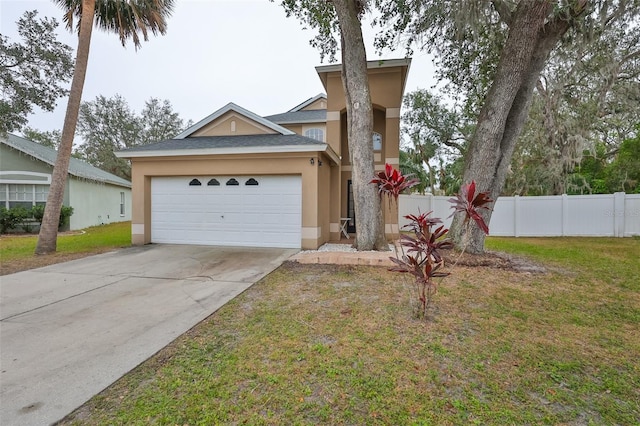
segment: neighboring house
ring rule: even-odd
[[[104,171],[76,158],[71,158],[63,202],[64,205],[73,207],[74,211],[70,219],[69,228],[75,230],[101,224],[131,220],[131,182]],[[51,177],[57,154],[55,150],[18,136],[9,133],[6,137],[0,137],[0,204],[8,208],[19,206],[30,208],[35,205],[46,203]]]
[[[131,159],[133,192],[132,244],[161,243],[274,247],[314,249],[328,241],[339,239],[342,225],[348,217],[349,232],[357,232],[351,188],[351,168],[347,140],[346,106],[341,77],[341,64],[316,67],[327,94],[318,95],[282,114],[261,117],[231,102],[189,128],[175,138],[118,152],[116,156]],[[385,162],[399,168],[400,108],[411,59],[368,61],[370,91],[374,110],[374,131],[373,144],[376,170],[383,170]],[[384,203],[386,231],[389,236],[398,229],[397,208]]]

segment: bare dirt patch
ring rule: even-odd
[[[458,266],[479,267],[485,267],[509,270],[518,272],[541,273],[547,273],[547,268],[528,259],[503,252],[488,251],[482,254],[456,253],[447,253],[443,256],[445,260],[445,264],[449,266],[454,265]]]

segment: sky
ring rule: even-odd
[[[87,74],[83,94],[83,101],[93,101],[99,94],[109,97],[120,93],[135,111],[140,112],[148,98],[168,99],[183,119],[197,122],[228,103],[233,102],[261,116],[285,112],[311,97],[325,91],[314,67],[321,65],[319,52],[308,44],[315,34],[312,30],[305,30],[296,18],[287,18],[279,1],[257,0],[176,0],[176,6],[169,20],[166,36],[151,36],[137,52],[130,42],[123,48],[117,35],[94,29]],[[51,0],[0,0],[0,33],[14,41],[18,40],[15,23],[26,10],[39,10],[39,17],[54,17],[61,23],[58,28],[59,40],[76,49],[77,36],[67,30],[62,22],[62,10]],[[429,88],[435,84],[432,60],[426,53],[416,52],[413,56],[405,93],[420,88]],[[62,129],[67,98],[60,98],[54,113],[37,109],[29,117],[28,126],[42,131]],[[406,54],[403,48],[378,54],[373,48],[374,30],[364,23],[368,60],[401,58]]]

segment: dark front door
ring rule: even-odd
[[[354,201],[352,184],[352,180],[348,180],[347,191],[347,217],[352,218],[348,223],[347,228],[347,233],[355,233],[356,231]]]

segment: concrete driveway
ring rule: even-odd
[[[153,245],[126,249],[38,269],[0,277],[0,425],[47,425],[62,418],[266,275],[297,251],[289,249],[263,249],[165,245]]]

